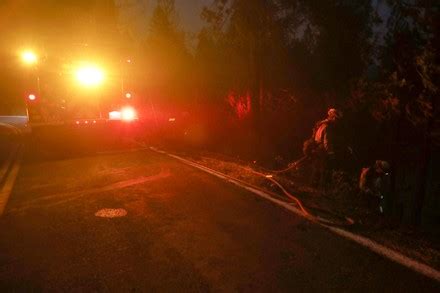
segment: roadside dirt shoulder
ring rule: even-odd
[[[344,218],[353,220],[353,224],[343,227],[350,231],[367,237],[394,250],[428,265],[440,271],[440,251],[439,242],[429,235],[423,234],[413,230],[403,229],[390,222],[356,194],[344,195],[324,195],[312,187],[300,183],[300,179],[295,179],[294,176],[272,174],[254,164],[228,158],[218,154],[208,153],[191,153],[179,152],[179,155],[189,160],[243,181],[267,191],[277,194],[287,202],[293,201],[285,195],[280,187],[273,180],[277,182],[290,194],[297,198],[311,214],[317,215],[323,218]]]

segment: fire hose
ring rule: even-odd
[[[309,158],[308,156],[304,156],[299,159],[289,164],[287,168],[279,170],[271,170],[259,167],[267,174],[255,170],[250,167],[246,167],[238,166],[242,169],[265,179],[271,182],[277,186],[283,193],[286,197],[296,203],[303,216],[310,220],[314,222],[318,222],[325,225],[338,226],[352,226],[355,222],[351,218],[343,216],[337,215],[327,210],[314,208],[314,210],[320,210],[325,213],[329,214],[333,214],[333,217],[337,217],[344,220],[339,221],[335,221],[328,219],[315,215],[308,210],[304,205],[300,199],[289,192],[283,185],[273,178],[274,174],[281,174],[289,171],[297,167],[301,164],[307,161]]]
[[[290,164],[287,168],[279,170],[270,170],[262,168],[264,171],[268,171],[270,174],[265,174],[257,171],[249,167],[240,167],[243,169],[254,174],[264,178],[269,181],[276,185],[284,194],[288,198],[296,203],[298,207],[305,217],[315,222],[319,222],[323,224],[330,225],[346,226],[355,224],[353,219],[344,216],[344,221],[338,222],[318,216],[314,215],[307,210],[299,198],[290,193],[283,185],[273,178],[273,174],[279,174],[287,172],[294,168],[298,167],[298,165],[302,163],[309,158],[305,156]],[[324,211],[328,213],[330,211]]]

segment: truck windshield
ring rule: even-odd
[[[27,116],[27,109],[25,101],[20,90],[20,84],[17,80],[12,74],[6,74],[2,73],[0,77],[0,116]]]
[[[23,100],[16,96],[12,96],[8,93],[0,90],[0,116],[27,116],[27,111],[26,106]]]

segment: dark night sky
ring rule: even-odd
[[[114,0],[118,7],[123,7],[121,13],[121,18],[122,22],[128,22],[142,35],[148,27],[150,17],[156,5],[156,0]],[[203,24],[202,20],[200,18],[200,14],[204,5],[209,5],[213,0],[175,0],[176,10],[178,17],[178,21],[183,30],[192,33],[199,31]],[[123,3],[136,2],[138,3],[129,8]]]
[[[175,0],[176,9],[178,16],[179,23],[182,27],[182,29],[190,33],[195,33],[199,31],[203,24],[202,20],[200,18],[200,14],[203,7],[212,3],[214,0]],[[135,26],[140,34],[143,34],[148,27],[148,22],[152,12],[156,4],[156,0],[114,0],[117,4],[125,2],[138,2],[137,7],[133,6],[131,11],[122,12],[122,15],[126,15],[121,20],[128,19]],[[373,7],[376,8],[382,18],[386,20],[389,14],[389,9],[384,1],[376,0],[372,0]],[[385,22],[377,27],[376,30],[383,31]]]
[[[180,15],[181,21],[183,26],[184,25],[187,30],[193,31],[197,31],[201,26],[202,22],[200,18],[200,13],[204,5],[209,5],[213,0],[176,0],[176,7]]]

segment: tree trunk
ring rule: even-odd
[[[413,224],[420,227],[422,217],[422,213],[426,191],[427,183],[428,167],[430,162],[431,156],[431,146],[430,141],[429,132],[427,131],[423,140],[423,145],[419,157],[418,162],[417,183],[414,196],[413,217]]]
[[[415,195],[413,213],[413,222],[416,226],[420,226],[422,221],[422,215],[427,189],[428,182],[427,181],[430,163],[433,149],[431,135],[434,128],[435,120],[436,108],[437,104],[435,99],[431,99],[432,107],[432,115],[428,119],[427,125],[424,131],[423,143],[421,151],[419,158],[418,167],[418,177]]]

